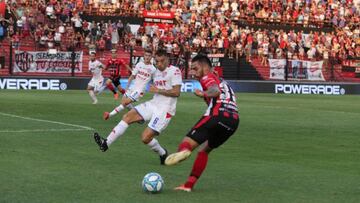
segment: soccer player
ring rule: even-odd
[[[170,59],[165,50],[158,50],[155,55],[155,60],[157,69],[154,74],[153,81],[153,85],[150,86],[150,92],[155,93],[152,99],[136,106],[124,115],[122,119],[109,135],[106,139],[102,138],[98,133],[94,132],[94,139],[102,151],[106,151],[110,145],[124,133],[130,124],[141,121],[149,121],[148,125],[142,133],[142,142],[147,145],[160,156],[160,163],[163,164],[167,155],[167,151],[159,143],[155,136],[160,134],[167,126],[174,115],[175,116],[177,99],[180,95],[180,91],[182,83],[182,77],[180,69],[170,65]]]
[[[106,79],[106,85],[109,90],[113,92],[115,100],[116,98],[117,100],[119,96],[116,90],[114,89],[116,88],[123,94],[125,94],[125,90],[121,87],[120,83],[121,73],[121,67],[124,66],[130,71],[131,71],[131,68],[126,64],[124,60],[120,59],[117,58],[116,51],[115,49],[111,50],[112,54],[112,55],[110,59],[108,59],[107,64],[105,70],[109,70],[110,72],[110,77],[107,81]]]
[[[103,116],[104,120],[106,120],[115,115],[121,111],[132,103],[138,101],[143,95],[145,91],[146,86],[152,78],[154,73],[155,73],[156,69],[152,63],[151,64],[152,54],[152,50],[148,49],[146,49],[144,55],[144,62],[139,62],[132,71],[132,75],[129,77],[125,95],[122,98],[121,104],[117,107],[111,112],[104,112]],[[134,83],[128,91],[128,89],[130,85],[134,79]]]
[[[89,66],[89,70],[92,74],[92,78],[88,84],[87,90],[90,96],[93,101],[93,104],[97,104],[98,101],[96,95],[94,94],[98,94],[102,88],[104,79],[102,75],[102,71],[103,67],[104,67],[102,63],[96,59],[95,54],[96,53],[91,53],[90,56]]]
[[[203,55],[197,55],[192,60],[191,68],[195,73],[196,78],[198,78],[204,91],[196,89],[194,94],[197,96],[204,99],[208,106],[207,110],[200,120],[198,121],[182,141],[178,148],[178,152],[169,155],[165,161],[165,165],[173,165],[188,158],[193,150],[202,144],[202,147],[199,151],[196,158],[190,175],[186,183],[174,189],[190,192],[206,167],[208,159],[208,155],[211,151],[224,143],[236,130],[239,123],[239,119],[235,95],[230,86],[224,81],[222,81],[212,72],[211,63],[208,57]]]

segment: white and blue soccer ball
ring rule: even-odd
[[[143,179],[142,183],[142,187],[145,192],[157,193],[162,191],[162,190],[164,186],[164,182],[160,174],[153,172],[146,174]]]

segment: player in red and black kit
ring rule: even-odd
[[[198,78],[204,91],[196,89],[195,91],[195,95],[204,99],[208,105],[208,107],[205,113],[189,132],[178,147],[178,152],[169,155],[165,161],[165,165],[174,165],[188,158],[193,150],[202,144],[202,147],[199,151],[196,159],[193,165],[192,171],[185,184],[175,188],[175,190],[181,190],[190,192],[204,170],[205,170],[208,159],[208,155],[211,151],[224,143],[228,138],[234,134],[239,124],[239,118],[235,95],[231,87],[224,81],[219,79],[212,71],[211,63],[208,57],[203,55],[197,55],[192,60],[191,68],[195,73],[196,78]]]
[[[116,88],[123,94],[125,94],[125,89],[122,88],[120,83],[121,73],[121,67],[124,66],[130,71],[131,71],[131,68],[126,64],[124,60],[120,59],[118,59],[116,54],[116,50],[112,50],[112,57],[109,59],[108,59],[105,70],[109,70],[110,72],[110,77],[106,82],[106,84],[107,88],[113,92],[115,100],[116,98],[117,100],[119,96],[115,89]]]

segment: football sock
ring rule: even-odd
[[[95,95],[94,91],[90,90],[89,93],[90,96],[94,103],[95,101],[96,103],[97,99]]]
[[[208,155],[206,152],[202,151],[200,152],[199,152],[195,161],[194,162],[192,170],[190,175],[186,183],[185,182],[185,187],[187,187],[192,188],[200,177],[206,167],[208,159]]]
[[[125,132],[129,125],[124,121],[123,120],[119,122],[117,126],[115,126],[111,133],[108,135],[107,140],[107,142],[106,140],[108,146],[110,145],[117,139]]]
[[[115,88],[113,87],[112,83],[108,83],[110,84],[106,84],[107,88],[111,91],[114,93],[112,94],[116,94]]]
[[[183,141],[178,147],[178,152],[185,150],[193,151],[192,150],[192,148],[190,143],[186,141]]]
[[[155,152],[159,154],[161,156],[165,154],[166,154],[166,152],[161,146],[157,140],[158,139],[153,138],[147,145]]]
[[[115,108],[112,112],[110,112],[109,116],[111,117],[115,115],[124,109],[124,106],[121,104]]]
[[[107,86],[101,86],[97,92],[96,94],[98,95],[102,93],[106,87]]]

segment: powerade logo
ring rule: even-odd
[[[275,87],[275,92],[276,94],[280,93],[289,94],[314,94],[333,95],[344,95],[345,93],[345,89],[340,87],[339,85],[311,85],[291,84],[276,84]]]
[[[67,88],[67,84],[65,83],[60,83],[60,80],[56,79],[20,79],[4,78],[0,78],[0,89],[18,90],[23,89],[28,90],[32,89],[37,90],[66,90]]]

